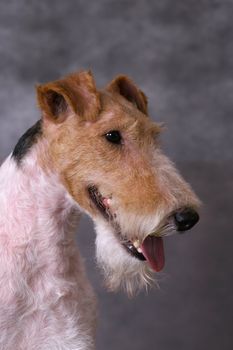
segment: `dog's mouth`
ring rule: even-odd
[[[126,240],[122,236],[119,226],[115,223],[114,219],[114,215],[110,209],[110,205],[111,199],[107,197],[102,196],[97,187],[93,185],[87,187],[87,191],[92,202],[105,219],[112,223],[113,226],[118,237],[120,237],[120,242],[129,254],[135,258],[141,261],[147,261],[150,266],[153,270],[157,272],[162,270],[164,266],[165,262],[165,257],[164,252],[163,241],[162,237],[157,236],[155,232],[147,235],[143,241],[141,242],[137,239],[133,241]]]
[[[112,220],[112,215],[109,206],[109,198],[102,196],[100,192],[98,190],[96,186],[92,185],[93,186],[88,186],[87,190],[90,198],[93,203],[98,210],[104,217],[104,218],[108,220]]]

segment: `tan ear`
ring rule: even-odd
[[[61,123],[69,114],[74,113],[76,114],[85,120],[95,120],[100,110],[100,102],[99,95],[96,89],[95,83],[91,72],[87,72],[83,71],[83,72],[76,73],[69,75],[62,79],[42,85],[37,86],[37,98],[39,106],[43,112],[43,116],[48,118],[57,123]]]
[[[147,114],[148,114],[147,102],[147,98],[143,92],[135,85],[133,81],[126,76],[122,75],[118,76],[108,85],[107,90],[113,92],[118,93],[126,99],[135,105],[142,113]]]

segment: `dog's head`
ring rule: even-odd
[[[130,294],[147,283],[152,271],[160,271],[164,265],[163,236],[190,229],[198,220],[197,210],[199,202],[196,196],[169,160],[162,152],[159,145],[160,126],[152,121],[148,116],[147,99],[142,91],[126,76],[119,76],[103,90],[97,91],[92,74],[88,72],[82,72],[38,87],[38,101],[43,113],[43,133],[49,145],[50,160],[55,170],[59,173],[64,184],[68,191],[81,208],[91,216],[95,224],[97,235],[96,244],[98,261],[104,272],[108,286],[114,290],[123,285]]]

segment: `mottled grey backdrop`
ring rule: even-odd
[[[167,154],[176,162],[183,173],[192,184],[204,203],[200,224],[185,236],[167,238],[166,243],[166,268],[160,279],[160,290],[149,291],[148,295],[142,294],[130,301],[124,294],[109,294],[104,291],[101,276],[95,265],[94,254],[94,234],[92,225],[86,218],[82,221],[78,239],[83,254],[86,260],[89,274],[99,297],[100,317],[98,332],[98,350],[109,349],[113,350],[124,349],[197,350],[201,349],[222,350],[233,350],[233,276],[232,272],[233,258],[233,226],[232,222],[233,194],[233,139],[233,63],[233,0],[125,0],[67,1],[1,0],[0,5],[0,162],[9,153],[23,131],[34,123],[40,114],[35,107],[34,84],[57,78],[69,72],[81,69],[92,68],[98,85],[102,86],[115,75],[121,73],[128,74],[136,81],[149,97],[151,114],[155,120],[166,122],[168,129],[162,138]]]

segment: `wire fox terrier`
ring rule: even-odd
[[[148,284],[154,271],[160,271],[164,265],[163,237],[174,232],[189,230],[198,220],[199,200],[169,160],[160,150],[158,139],[161,127],[148,118],[147,97],[127,76],[118,76],[103,90],[97,91],[91,72],[80,72],[37,87],[38,102],[43,117],[20,138],[12,153],[1,166],[0,173],[0,350],[93,350],[95,345],[96,303],[94,293],[86,276],[84,267],[75,242],[75,229],[81,213],[85,212],[93,219],[96,231],[96,252],[98,264],[102,268],[106,284],[111,291],[123,286],[130,295]]]

